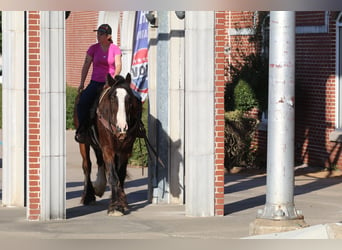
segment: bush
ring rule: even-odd
[[[251,109],[256,106],[257,106],[257,102],[255,98],[255,96],[252,89],[246,81],[241,79],[238,83],[234,89],[234,99],[235,109],[245,112]]]
[[[135,142],[133,147],[133,151],[132,155],[129,160],[129,164],[135,166],[139,166],[146,167],[148,164],[148,154],[146,146],[144,140],[141,138],[137,138]],[[148,106],[148,100],[146,100],[143,105],[142,121],[146,130],[146,133],[148,133]]]
[[[67,85],[66,88],[66,129],[75,129],[73,121],[74,105],[77,94],[78,93],[77,88],[73,87]]]
[[[232,82],[226,84],[225,91],[225,111],[232,111],[236,109],[235,99],[240,97],[235,96],[235,88],[243,81],[248,84],[250,90],[245,90],[254,94],[245,95],[245,99],[239,98],[238,103],[240,104],[248,106],[255,102],[255,106],[260,110],[263,111],[267,110],[268,102],[268,61],[260,56],[253,54],[244,57],[244,61],[235,67],[231,65],[226,70],[230,72],[232,78]],[[246,102],[245,104],[242,102]]]
[[[225,138],[224,142],[225,150],[225,169],[229,170],[236,166],[241,167],[247,167],[254,166],[255,160],[255,155],[254,151],[251,146],[252,139],[257,125],[257,120],[252,118],[248,118],[244,117],[242,111],[236,110],[238,111],[226,112],[225,115]]]
[[[261,153],[259,148],[257,149],[252,147],[252,143],[257,127],[258,120],[250,118],[244,117],[245,113],[255,107],[262,111],[266,111],[268,104],[268,59],[256,54],[251,54],[243,57],[244,61],[234,66],[230,65],[225,69],[230,73],[232,81],[226,84],[225,89],[225,118],[225,167],[228,170],[235,166],[254,167],[261,167],[266,154]]]

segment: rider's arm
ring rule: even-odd
[[[81,79],[80,84],[78,90],[79,91],[83,90],[85,81],[91,64],[93,59],[92,58],[92,57],[87,54],[85,58],[85,60],[82,68],[81,75]]]

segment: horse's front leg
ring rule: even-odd
[[[108,210],[108,215],[111,216],[120,216],[124,215],[125,207],[122,201],[122,189],[117,169],[118,160],[114,152],[108,156],[104,155],[104,158],[108,177],[107,178],[111,191],[111,196],[109,205]]]
[[[128,154],[121,154],[118,158],[117,170],[120,184],[121,192],[120,194],[119,192],[119,199],[125,210],[125,211],[128,210],[128,206],[126,194],[125,195],[124,188],[125,180],[127,173],[127,167],[129,156]]]
[[[91,178],[91,165],[90,154],[90,149],[89,145],[83,144],[79,144],[79,147],[82,158],[82,167],[84,175],[84,188],[82,196],[81,201],[82,204],[87,205],[95,202],[95,194],[94,189],[92,185]]]

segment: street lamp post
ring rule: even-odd
[[[258,211],[257,218],[251,225],[251,234],[259,234],[271,232],[287,231],[296,228],[306,226],[302,213],[295,208],[294,201],[294,151],[295,105],[295,12],[291,11],[272,11],[270,15],[269,86],[268,124],[267,171],[267,182],[266,203],[264,208]]]

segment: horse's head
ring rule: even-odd
[[[109,128],[114,135],[121,141],[125,140],[127,133],[136,121],[139,107],[138,101],[139,102],[132,92],[130,88],[131,81],[131,77],[129,72],[125,78],[119,75],[118,75],[113,78],[108,74],[107,77],[107,84],[110,88],[107,94],[105,99],[99,103],[99,107],[106,112],[102,112],[109,124]]]

